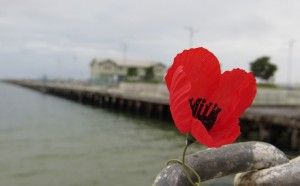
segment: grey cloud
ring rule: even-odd
[[[216,1],[180,0],[147,0],[143,1],[137,0],[112,0],[108,1],[102,0],[66,0],[62,1],[56,0],[2,0],[0,10],[0,78],[11,77],[40,77],[42,73],[56,75],[56,64],[59,58],[63,63],[71,65],[74,60],[74,56],[78,56],[78,60],[84,69],[84,77],[88,77],[88,64],[93,57],[122,57],[122,43],[126,43],[128,47],[128,57],[158,60],[170,65],[175,55],[182,50],[189,47],[188,42],[188,33],[184,26],[192,26],[199,31],[194,36],[194,46],[205,46],[216,54],[221,61],[224,70],[236,67],[248,69],[249,61],[261,55],[269,55],[280,67],[276,81],[284,83],[285,67],[284,60],[287,56],[286,45],[290,38],[299,39],[300,27],[298,23],[300,2],[293,0],[282,1],[278,0],[255,0],[251,1],[241,0]],[[20,70],[17,75],[11,69],[20,65],[33,66],[32,71]],[[295,52],[293,56],[294,61],[300,60],[300,56]],[[66,76],[71,78],[71,72],[66,68]],[[295,51],[299,48],[297,42],[294,47]],[[296,82],[296,74],[293,80]]]

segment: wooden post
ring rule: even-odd
[[[259,127],[259,140],[262,141],[269,141],[270,139],[270,131],[267,130],[263,124],[260,124]]]
[[[118,98],[118,109],[121,111],[123,111],[124,107],[124,99],[122,98]]]
[[[139,101],[135,101],[134,106],[134,114],[135,114],[139,115],[137,114],[141,113],[141,102]]]
[[[82,103],[83,101],[83,97],[82,92],[77,92],[78,98],[78,102]]]
[[[133,111],[133,106],[134,108],[133,104],[133,101],[131,100],[127,100],[126,103],[126,108],[125,106],[126,112],[132,113]]]
[[[104,98],[101,94],[99,98],[98,105],[101,107],[103,107],[104,103]]]
[[[119,106],[117,105],[118,103],[117,102],[117,98],[115,97],[111,97],[110,100],[110,108],[115,109]]]
[[[97,94],[94,94],[93,98],[92,96],[92,103],[93,105],[98,106],[98,104],[97,104],[99,100],[99,96]]]
[[[163,119],[163,105],[161,104],[157,104],[156,108],[157,110],[157,115],[158,119]]]
[[[144,115],[147,117],[151,117],[153,105],[150,103],[145,103],[146,105],[145,106]]]
[[[291,132],[291,147],[293,150],[297,150],[299,147],[299,143],[298,139],[299,141],[298,134],[298,130],[297,128],[293,128]]]

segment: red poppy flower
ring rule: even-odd
[[[169,69],[165,78],[170,94],[170,108],[174,122],[179,131],[184,134],[190,134],[199,142],[209,147],[217,147],[234,142],[240,133],[239,118],[244,111],[251,105],[256,93],[256,81],[252,73],[248,73],[240,69],[234,69],[221,74],[220,67],[218,60],[211,52],[203,48],[195,48],[184,51],[176,56],[173,64]]]

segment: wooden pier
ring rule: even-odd
[[[172,119],[169,108],[169,100],[167,90],[160,89],[155,91],[156,86],[151,86],[140,88],[134,86],[112,87],[95,87],[80,85],[75,85],[63,83],[56,83],[37,81],[10,81],[6,81],[6,82],[28,88],[45,93],[54,95],[78,102],[104,108],[113,109],[122,112],[126,112],[147,117],[160,119],[163,120],[170,120]],[[300,105],[290,104],[275,104],[269,101],[270,104],[258,102],[256,99],[253,105],[241,116],[241,125],[242,135],[247,138],[248,137],[255,133],[254,140],[259,140],[269,142],[281,148],[296,150],[300,150],[300,139],[299,135],[300,123]]]
[[[260,106],[256,106],[254,105],[246,110],[246,112],[242,115],[241,120],[242,135],[248,138],[251,132],[255,131],[257,135],[255,138],[261,141],[269,142],[283,149],[300,150],[300,140],[299,136],[300,122],[300,107],[296,106]]]

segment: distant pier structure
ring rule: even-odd
[[[51,82],[44,83],[40,81],[19,81],[11,80],[5,82],[28,88],[45,93],[68,99],[74,101],[98,107],[106,108],[124,112],[128,112],[134,114],[153,118],[166,119],[171,119],[169,108],[168,93],[165,89],[165,85],[161,84],[151,83],[142,84],[144,83],[122,83],[118,86],[88,86],[75,84],[61,83],[49,83]]]
[[[146,83],[122,83],[118,86],[106,86],[98,87],[94,86],[74,85],[66,83],[60,83],[37,81],[28,81],[10,80],[5,82],[28,88],[45,93],[61,97],[78,102],[104,108],[111,109],[122,112],[126,112],[147,117],[165,120],[170,120],[172,119],[169,107],[169,94],[164,84]],[[271,143],[284,149],[295,150],[300,150],[300,91],[259,89],[253,104],[241,117],[241,124],[242,136],[255,140],[259,140]]]

